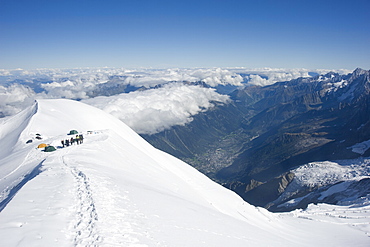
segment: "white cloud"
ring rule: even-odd
[[[175,125],[183,125],[191,121],[193,116],[212,107],[214,101],[226,103],[230,97],[216,93],[214,89],[204,88],[197,86],[189,86],[179,83],[170,84],[158,89],[153,89],[140,92],[134,92],[127,94],[122,94],[109,97],[98,97],[82,101],[99,108],[115,116],[120,119],[136,131],[143,134],[152,134],[169,128]]]
[[[259,86],[263,86],[267,85],[272,84],[270,80],[266,79],[263,78],[259,75],[252,74],[248,76],[249,80],[249,84],[257,85]]]
[[[243,79],[240,75],[225,69],[215,68],[210,69],[176,69],[154,70],[145,70],[131,71],[122,74],[126,77],[124,83],[139,87],[143,86],[146,87],[152,87],[170,82],[197,82],[202,81],[210,86],[214,87],[220,84],[224,85],[228,84],[240,86]]]
[[[295,79],[301,77],[311,77],[311,73],[324,74],[331,72],[335,72],[341,74],[346,74],[351,73],[351,71],[342,69],[340,70],[310,69],[293,69],[271,68],[259,68],[255,69],[239,68],[234,69],[229,69],[231,72],[247,74],[246,78],[249,84],[264,86],[273,84],[277,82],[283,81],[287,81]]]
[[[237,86],[241,86],[242,84],[243,79],[240,75],[225,69],[217,68],[215,69],[199,69],[195,70],[191,73],[190,74],[199,81],[203,81],[204,82],[210,86],[215,87],[218,85],[224,85],[228,84]]]
[[[45,84],[41,84],[41,87],[46,90],[45,91],[46,97],[51,98],[58,98],[79,99],[84,99],[88,98],[87,94],[85,94],[94,88],[94,84],[84,83],[76,81],[73,82],[69,80],[65,80],[67,81],[58,82],[54,82]]]
[[[240,86],[247,81],[251,84],[264,86],[272,84],[278,81],[285,81],[301,77],[308,77],[310,72],[321,74],[329,72],[329,70],[283,69],[264,68],[260,69],[232,68],[225,69],[217,68],[173,69],[139,69],[131,70],[120,68],[87,68],[85,69],[40,69],[27,71],[22,69],[10,70],[0,70],[0,117],[12,115],[27,107],[37,98],[56,98],[83,99],[87,102],[100,108],[116,116],[140,133],[152,133],[167,129],[174,125],[181,125],[191,121],[193,116],[202,111],[209,109],[212,105],[212,101],[226,102],[228,97],[218,94],[212,89],[208,89],[197,86],[186,85],[178,82],[203,82],[212,87],[219,85],[229,85]],[[127,84],[138,87],[154,88],[159,86],[159,88],[108,97],[91,98],[109,91],[109,95],[122,93]],[[339,73],[346,73],[351,71],[335,70]],[[30,87],[28,87],[17,83],[17,80]]]
[[[34,100],[35,93],[30,89],[21,85],[17,84],[13,84],[8,87],[5,87],[0,85],[0,117],[2,114],[6,116],[13,115],[22,110],[31,104]]]
[[[11,74],[10,70],[0,69],[0,76],[10,76]]]

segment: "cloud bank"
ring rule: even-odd
[[[219,85],[229,85],[241,86],[243,81],[243,77],[236,73],[226,69],[217,68],[177,69],[135,69],[111,68],[99,68],[95,69],[46,69],[32,70],[28,71],[19,69],[15,70],[0,70],[0,82],[13,79],[22,79],[45,78],[54,83],[64,83],[66,79],[72,81],[75,85],[88,83],[94,85],[107,82],[113,77],[118,80],[123,84],[141,87],[153,87],[171,82],[203,82],[212,87]]]
[[[219,86],[227,86],[232,90],[250,84],[262,86],[269,85],[279,81],[285,81],[301,77],[309,77],[316,74],[325,74],[330,70],[284,69],[262,68],[261,69],[231,68],[223,69],[219,68],[171,69],[135,69],[113,68],[78,68],[76,69],[48,69],[26,70],[19,69],[11,70],[0,69],[0,117],[13,115],[32,104],[35,99],[46,98],[65,98],[79,100],[97,107],[116,116],[139,133],[152,134],[169,128],[175,125],[183,125],[191,121],[193,116],[212,107],[215,102],[228,103],[228,96],[222,95],[213,89]],[[349,73],[351,71],[339,70],[333,72],[344,73]]]
[[[240,74],[244,74],[245,81],[250,84],[261,86],[265,86],[273,84],[277,82],[286,81],[292,80],[301,77],[310,77],[314,75],[325,74],[331,72],[335,72],[341,74],[347,74],[353,71],[342,69],[338,70],[316,69],[292,69],[270,68],[259,68],[255,69],[239,68],[234,68],[229,71]]]
[[[13,84],[7,87],[0,85],[0,117],[9,116],[13,115],[24,109],[31,104],[34,100],[36,95],[33,90],[28,87],[23,86],[18,84]]]
[[[133,92],[126,94],[122,94],[109,97],[96,97],[82,101],[101,109],[117,117],[140,134],[153,134],[164,130],[176,125],[183,125],[192,121],[192,117],[200,112],[205,111],[214,106],[214,102],[223,103],[228,103],[229,96],[217,94],[213,88],[205,88],[198,86],[190,86],[179,83],[165,85],[161,88],[148,90],[143,92]]]

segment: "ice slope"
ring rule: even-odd
[[[320,205],[312,209],[284,214],[273,214],[263,209],[251,206],[234,193],[215,183],[185,163],[153,147],[120,121],[96,108],[75,101],[61,100],[41,100],[19,114],[0,123],[1,148],[0,159],[0,246],[370,246],[369,234],[370,207],[362,205],[361,209],[353,208],[347,210],[357,216],[344,218],[346,210],[326,214],[326,208]],[[85,134],[84,144],[60,148],[60,140],[68,138],[67,134],[73,128]],[[59,147],[55,152],[46,153],[36,148],[41,141]],[[34,139],[36,133],[41,133],[43,140]],[[33,141],[30,145],[25,142],[33,137]]]

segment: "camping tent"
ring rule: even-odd
[[[37,148],[43,148],[48,146],[48,145],[44,143],[40,143],[42,144],[39,144]]]
[[[46,148],[45,146],[44,152],[49,152],[56,151],[55,147],[53,146],[47,146]]]
[[[69,135],[79,134],[78,133],[78,131],[76,130],[70,130]]]

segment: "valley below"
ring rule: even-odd
[[[263,87],[259,86],[249,86],[230,93],[231,102],[227,104],[218,104],[213,108],[195,116],[192,122],[182,126],[175,126],[168,130],[152,135],[141,135],[151,144],[185,161],[215,181],[234,191],[251,204],[264,207],[272,211],[288,211],[299,208],[305,208],[309,203],[328,202],[337,204],[339,200],[331,200],[317,195],[345,180],[339,180],[332,184],[298,187],[295,192],[288,195],[286,191],[298,178],[293,170],[313,162],[352,160],[370,156],[370,150],[366,149],[360,154],[350,147],[370,140],[370,80],[369,71],[358,69],[347,75],[331,73],[310,78],[300,78]],[[366,178],[356,178],[351,187],[358,187],[367,182]],[[366,190],[357,191],[354,199],[368,195]],[[281,205],[291,200],[302,198],[299,203]]]

